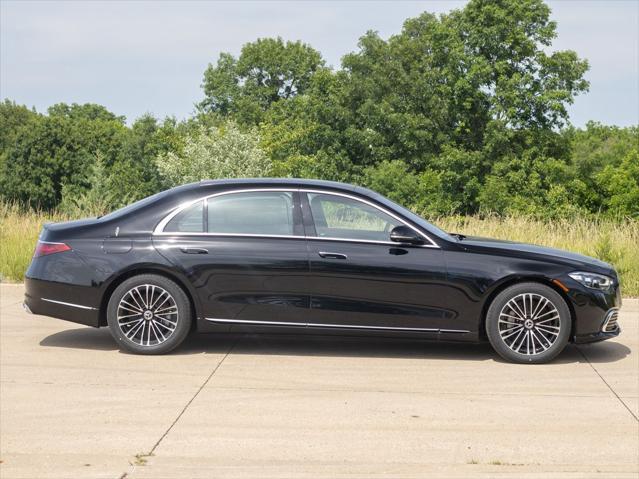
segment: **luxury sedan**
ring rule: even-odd
[[[589,257],[544,247],[446,233],[405,208],[372,191],[343,183],[290,179],[201,181],[159,193],[102,217],[44,225],[26,276],[25,310],[95,327],[107,326],[121,349],[143,354],[167,353],[179,345],[192,330],[207,332],[298,332],[326,334],[369,334],[451,341],[489,341],[497,353],[509,361],[538,364],[553,359],[570,342],[595,342],[619,335],[617,320],[621,298],[617,274],[610,264]]]

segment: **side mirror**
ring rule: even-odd
[[[390,240],[393,242],[416,245],[423,244],[424,240],[419,234],[410,228],[406,226],[401,225],[392,229],[390,233]]]

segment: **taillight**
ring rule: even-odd
[[[69,246],[63,243],[58,243],[46,242],[38,241],[34,253],[34,258],[43,256],[62,252],[72,250]]]

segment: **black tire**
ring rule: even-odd
[[[539,283],[528,282],[516,284],[507,288],[496,296],[490,305],[486,317],[486,333],[493,348],[501,357],[509,361],[518,363],[537,364],[548,362],[555,358],[565,347],[568,342],[571,330],[571,317],[569,309],[561,295],[551,288]],[[535,307],[535,300],[539,308],[543,307],[538,314]],[[530,304],[521,303],[529,298]],[[547,348],[541,352],[536,349]],[[533,318],[534,313],[539,319]],[[549,303],[543,303],[546,299]]]
[[[109,300],[107,308],[107,320],[111,334],[121,348],[133,353],[150,355],[168,353],[182,343],[190,331],[192,314],[190,302],[183,289],[173,281],[163,276],[152,274],[144,274],[128,278],[114,290]],[[118,321],[118,313],[122,319]],[[138,309],[142,312],[138,315]]]

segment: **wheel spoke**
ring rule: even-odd
[[[537,331],[533,329],[533,335],[538,341],[542,348],[542,351],[544,351],[549,347],[553,344],[545,338],[542,334],[539,334],[539,336],[537,336]],[[544,343],[545,340],[545,345]]]
[[[499,322],[502,324],[518,326],[522,326],[522,323],[520,322],[516,322],[508,321],[500,319]]]
[[[523,318],[518,317],[510,315],[505,313],[501,313],[500,317],[501,316],[506,317],[513,320],[522,322],[523,320]]]
[[[537,305],[531,314],[532,319],[536,319],[538,314],[545,308],[549,301],[547,298],[542,298],[537,304]]]
[[[559,319],[559,315],[556,316],[548,319],[547,319],[540,321],[536,321],[536,324],[543,324],[553,322],[558,320]]]
[[[560,333],[544,329],[544,327],[540,326],[537,327],[538,330],[543,332],[549,334],[556,336],[560,335],[558,334]]]
[[[140,313],[144,310],[135,305],[128,302],[123,299],[122,299],[120,303],[119,307],[123,308],[125,307],[132,311],[139,311]]]
[[[165,307],[161,309],[157,309],[153,312],[156,314],[173,314],[173,311],[177,311],[177,306],[175,305],[170,305],[172,306]]]
[[[142,310],[147,309],[139,302],[134,293],[135,291],[136,293],[137,289],[132,289],[127,295],[133,303],[135,303],[136,306]]]
[[[154,309],[156,305],[156,304],[166,293],[168,296],[168,293],[164,290],[161,291],[150,306],[150,309]]]
[[[539,319],[550,314],[558,314],[558,313],[557,309],[553,307],[553,309],[542,314],[540,314],[534,319]]]

